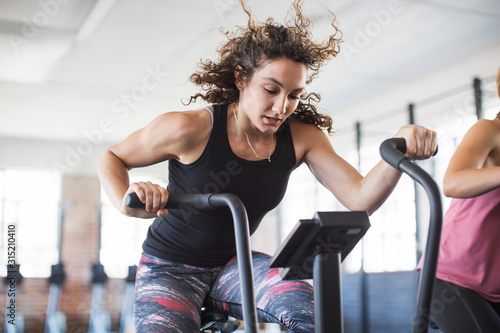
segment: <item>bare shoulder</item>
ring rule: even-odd
[[[163,145],[166,143],[170,146],[184,151],[203,140],[210,135],[211,127],[211,118],[210,114],[207,110],[201,109],[202,110],[180,111],[173,111],[162,114],[154,119],[145,129],[147,133],[147,137],[156,141]]]
[[[203,108],[198,110],[182,111],[173,111],[164,113],[153,120],[149,126],[153,128],[165,132],[163,133],[181,138],[186,137],[191,138],[204,132],[210,132],[211,128],[211,117],[209,112]]]
[[[469,143],[473,145],[479,144],[484,146],[485,144],[500,147],[500,119],[489,120],[485,119],[480,119],[468,130],[464,137],[463,143]]]
[[[483,131],[487,131],[488,134],[500,134],[499,129],[500,131],[500,121],[499,117],[494,119],[481,119],[476,122],[471,128],[470,130],[476,131],[479,132]]]
[[[189,161],[193,159],[202,152],[210,135],[211,129],[211,117],[208,111],[202,109],[200,110],[178,112],[169,112],[159,115],[149,123],[146,127],[134,132],[122,141],[108,148],[110,152],[119,157],[128,168],[140,167],[155,164],[166,160],[175,159],[182,162]]]
[[[203,150],[210,135],[212,127],[212,121],[210,113],[204,109],[184,111],[174,111],[165,113],[155,118],[146,128],[146,133],[144,137],[149,138],[149,142],[155,143],[151,146],[159,151],[165,151],[166,155],[171,156],[182,161],[189,161],[199,154]]]
[[[480,119],[471,129],[472,134],[468,133],[468,135],[473,137],[478,144],[489,148],[489,160],[496,166],[500,165],[500,118],[496,118],[492,120]]]
[[[311,135],[315,136],[316,137],[323,137],[327,138],[327,137],[326,133],[315,125],[302,122],[300,120],[294,119],[289,119],[290,129],[291,127],[292,135],[299,137],[307,137]]]
[[[480,167],[487,164],[500,165],[500,119],[489,120],[485,119],[480,119],[467,131],[457,148],[452,159],[455,164],[459,163],[467,165],[471,165],[474,167]]]
[[[500,129],[500,119],[496,118],[492,120],[486,119],[481,119],[476,122],[477,123],[473,125],[473,128],[477,128],[480,130],[487,130],[491,131],[496,132]]]
[[[329,150],[333,150],[333,149],[326,133],[313,124],[307,124],[295,119],[290,119],[289,122],[295,149],[296,153],[297,161],[303,162],[305,157],[309,153],[314,149],[318,150],[324,148]]]

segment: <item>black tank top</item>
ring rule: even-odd
[[[209,140],[202,154],[195,162],[186,165],[174,160],[169,160],[169,183],[167,187],[169,193],[232,193],[239,197],[246,207],[249,219],[250,234],[256,230],[265,214],[277,206],[284,196],[289,178],[296,164],[296,158],[290,128],[286,121],[278,131],[276,147],[271,156],[271,163],[266,159],[258,161],[248,161],[235,155],[230,146],[227,133],[227,105],[214,105],[213,126]],[[181,209],[171,209],[166,217],[156,218],[150,228],[143,246],[144,251],[161,258],[190,265],[205,267],[214,267],[224,265],[236,252],[232,217],[229,208],[221,208],[205,210],[185,207]]]

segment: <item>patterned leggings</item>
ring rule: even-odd
[[[213,308],[225,311],[231,316],[242,320],[242,303],[240,294],[238,269],[236,259],[232,259],[224,267],[210,268],[196,267],[173,262],[144,253],[139,264],[136,282],[135,316],[137,333],[148,332],[161,332],[199,333],[201,320],[200,311],[203,304],[207,304]],[[282,281],[277,269],[269,269],[270,256],[261,253],[253,252],[254,288],[259,322],[277,323],[288,328],[287,333],[314,332],[314,313],[313,288],[309,283],[302,281]]]

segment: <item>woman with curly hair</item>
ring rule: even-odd
[[[350,210],[375,211],[387,198],[402,175],[382,160],[364,177],[335,152],[325,132],[332,132],[332,118],[318,113],[315,105],[319,100],[319,94],[306,92],[306,86],[317,74],[321,66],[338,54],[341,38],[334,21],[332,25],[334,32],[325,42],[314,42],[310,32],[310,21],[302,13],[301,0],[293,2],[295,15],[282,25],[269,19],[265,22],[256,21],[242,0],[242,6],[249,17],[248,27],[237,27],[228,37],[228,41],[220,47],[218,60],[201,62],[199,71],[191,75],[190,80],[203,90],[190,98],[190,102],[202,99],[211,105],[200,109],[181,112],[169,112],[159,116],[148,125],[106,151],[99,162],[99,175],[106,192],[117,209],[128,216],[155,219],[143,245],[144,252],[137,272],[135,309],[137,332],[198,332],[200,328],[200,310],[203,304],[225,311],[233,317],[242,318],[242,313],[231,216],[227,210],[189,211],[164,209],[169,193],[233,193],[243,201],[247,210],[251,234],[255,231],[265,214],[278,205],[284,195],[291,172],[304,162],[318,180],[325,186]],[[277,270],[268,268],[269,255],[253,253],[253,264],[258,321],[277,323],[286,326],[289,332],[314,332],[313,291],[311,284],[300,281],[282,281]],[[415,160],[429,158],[436,149],[435,133],[419,126],[404,126],[395,134],[407,140],[407,155]],[[149,182],[129,183],[128,170],[161,162],[169,160],[169,183],[167,189]],[[135,192],[147,209],[131,209],[125,205],[126,195]]]

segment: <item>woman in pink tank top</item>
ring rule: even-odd
[[[431,319],[444,333],[500,332],[500,248],[499,244],[500,234],[500,111],[494,120],[482,119],[472,126],[466,134],[451,159],[444,177],[443,191],[446,196],[453,198],[444,220],[434,294],[431,306]],[[500,98],[500,68],[496,76],[497,92]]]

